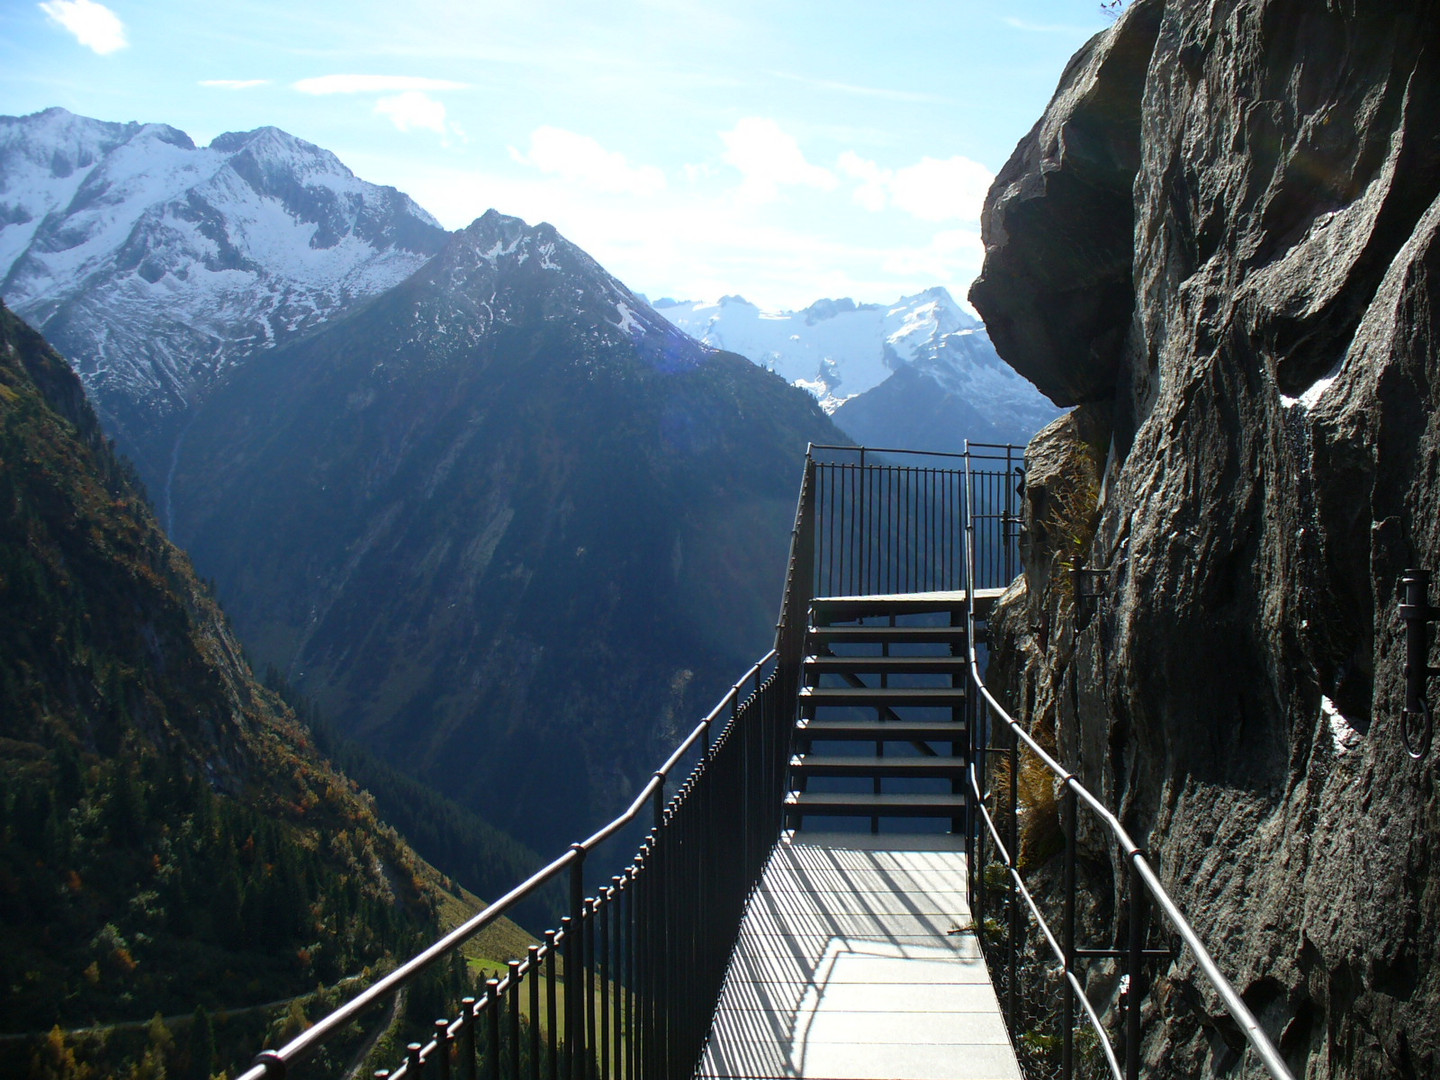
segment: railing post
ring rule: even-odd
[[[462,1058],[460,1072],[461,1080],[477,1080],[476,1043],[476,1031],[477,1019],[475,1014],[476,1000],[473,996],[467,996],[461,1000],[461,1007],[464,1024],[462,1031],[460,1053]]]
[[[1129,980],[1127,995],[1126,1030],[1126,1080],[1139,1080],[1140,1071],[1141,1003],[1146,988],[1143,981],[1145,926],[1147,915],[1146,890],[1136,862],[1140,852],[1130,857],[1129,885],[1131,896],[1127,971]]]
[[[521,1041],[520,1018],[521,1008],[520,973],[520,961],[512,959],[507,962],[508,973],[507,993],[510,1072],[511,1080],[521,1080]]]
[[[486,980],[486,998],[487,1038],[488,1046],[486,1075],[488,1080],[501,1080],[501,1033],[499,1012],[498,979],[492,978]]]
[[[435,1075],[438,1080],[450,1080],[451,1072],[451,1063],[450,1059],[451,1043],[449,1032],[449,1022],[443,1018],[434,1020],[434,1026],[436,1046],[436,1062]]]
[[[547,972],[546,985],[547,1048],[549,1061],[549,1069],[547,1075],[552,1080],[560,1080],[563,1074],[560,1065],[559,1039],[558,1035],[559,1021],[557,1002],[558,951],[556,930],[547,930],[545,934],[545,960]]]
[[[791,679],[796,675],[803,652],[805,631],[804,620],[813,596],[815,568],[815,489],[816,463],[807,451],[787,566],[786,589],[777,626],[776,649],[781,667]]]
[[[586,851],[583,845],[576,843],[570,849],[577,855],[570,869],[570,909],[569,924],[565,936],[565,1038],[571,1080],[585,1080],[585,1059],[584,1028],[586,1004],[584,1000],[584,870]]]
[[[527,949],[527,971],[530,1013],[529,1030],[529,1042],[530,1060],[529,1077],[533,1080],[539,1080],[541,1065],[540,1034],[541,1028],[541,1001],[540,997],[541,975],[539,954],[541,948],[537,945],[530,945]]]
[[[1065,958],[1062,986],[1062,1078],[1070,1080],[1074,1074],[1074,1029],[1076,1000],[1070,976],[1075,971],[1076,949],[1076,908],[1077,802],[1075,792],[1067,782],[1062,805],[1063,818],[1062,825],[1065,846],[1063,868],[1064,882],[1063,947]]]
[[[1005,472],[1002,479],[1003,494],[1001,511],[1002,515],[1001,541],[1002,545],[1001,559],[1006,585],[1015,577],[1013,546],[1012,542],[1018,522],[1018,515],[1014,502],[1015,494],[1012,467],[1012,447],[1007,444],[1006,453]]]
[[[1019,1023],[1018,1008],[1018,973],[1019,937],[1021,921],[1019,891],[1013,878],[1014,873],[1018,873],[1019,853],[1018,803],[1020,757],[1018,736],[1012,732],[1010,746],[1009,808],[1010,818],[1008,865],[1012,873],[1009,883],[1009,927],[1007,952],[1009,1021],[1014,1031]]]
[[[583,981],[585,1004],[584,1046],[585,1050],[583,1075],[589,1080],[593,1080],[596,1066],[594,1055],[597,1034],[595,1000],[596,996],[596,940],[597,898],[585,898],[583,902],[584,908],[584,927],[582,935],[585,977]]]

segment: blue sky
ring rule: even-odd
[[[360,177],[404,189],[449,228],[463,227],[490,207],[557,227],[633,288],[651,295],[704,300],[736,292],[766,307],[796,307],[823,296],[882,302],[939,283],[961,299],[980,266],[977,212],[989,181],[1042,111],[1070,54],[1107,23],[1096,0],[892,0],[888,4],[798,0],[612,0],[608,3],[472,0],[288,0],[0,0],[0,114],[24,114],[55,105],[104,120],[169,122],[202,144],[223,132],[273,125],[332,150]]]

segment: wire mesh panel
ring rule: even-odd
[[[1020,500],[1024,477],[1022,452],[1015,446],[973,446],[969,458],[969,487],[967,493],[967,518],[974,537],[974,571],[976,588],[997,588],[1007,586],[1019,572],[1018,546],[1020,522]]]
[[[813,587],[816,596],[870,595],[960,590],[967,587],[965,455],[819,446],[812,448],[809,475],[813,475]],[[989,588],[1007,585],[1018,569],[1016,549],[1018,515],[1016,490],[1021,453],[1018,447],[996,446],[972,451],[972,506],[968,517],[976,531],[977,587]]]
[[[963,588],[963,473],[953,469],[836,462],[817,464],[815,589],[818,595],[859,595],[934,591]]]

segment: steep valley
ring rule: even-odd
[[[0,764],[0,1027],[6,1037],[4,1075],[41,1075],[65,1075],[77,1052],[63,1030],[100,1025],[82,1041],[85,1068],[216,1071],[254,1053],[274,1010],[253,1007],[280,999],[300,1018],[434,935],[445,912],[475,903],[437,875],[377,814],[375,803],[315,749],[312,735],[277,697],[256,683],[226,618],[185,557],[165,537],[133,481],[133,470],[112,453],[70,367],[12,313],[0,306]],[[162,1022],[145,1042],[144,1022],[156,1015],[192,1017],[178,1043]],[[55,1029],[37,1048],[14,1035]],[[140,1029],[136,1047],[123,1034],[127,1023]]]

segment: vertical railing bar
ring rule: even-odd
[[[477,999],[471,995],[461,999],[461,1009],[464,1022],[461,1032],[461,1040],[459,1052],[461,1059],[461,1067],[459,1071],[461,1080],[477,1080],[477,1047],[476,1030],[478,1022],[476,1015]]]
[[[562,1016],[563,1035],[561,1046],[563,1065],[559,1071],[560,1075],[575,1080],[580,1080],[575,1073],[579,1039],[577,1009],[581,991],[577,984],[578,975],[581,969],[578,941],[580,930],[577,920],[572,916],[566,916],[561,919],[561,941],[564,950]]]
[[[521,1080],[520,997],[520,960],[512,959],[507,963],[508,975],[506,995],[506,1005],[509,1021],[511,1080]]]
[[[451,1072],[451,1039],[449,1030],[450,1026],[449,1020],[444,1017],[436,1019],[433,1023],[435,1047],[434,1068],[435,1080],[450,1080]]]
[[[1075,972],[1076,930],[1076,887],[1077,805],[1075,792],[1067,784],[1062,805],[1063,814],[1062,827],[1065,846],[1063,870],[1064,883],[1063,942],[1065,956],[1064,973],[1067,977],[1062,980],[1062,1080],[1072,1080],[1074,1073],[1074,1037],[1075,1003],[1074,988],[1068,976]]]
[[[611,1073],[609,1057],[610,1041],[610,988],[609,983],[612,976],[610,961],[611,934],[610,928],[612,889],[608,888],[600,892],[598,904],[599,924],[599,943],[597,959],[599,990],[599,1047],[598,1074],[601,1080],[609,1080]]]
[[[498,990],[499,979],[491,978],[486,980],[486,993],[485,1008],[487,1020],[487,1048],[486,1073],[489,1080],[501,1080],[501,1035]]]
[[[546,1045],[548,1056],[548,1077],[552,1080],[558,1080],[563,1074],[560,1068],[559,1039],[560,1018],[558,1012],[557,990],[558,970],[557,934],[553,929],[545,932],[546,1000]]]
[[[570,922],[567,928],[562,919],[562,927],[565,931],[565,997],[566,1027],[565,1038],[571,1080],[585,1080],[585,1056],[584,1025],[587,1008],[584,993],[585,904],[583,879],[586,850],[583,845],[575,844],[571,846],[577,857],[571,865],[570,880]]]
[[[624,1080],[633,1080],[635,1073],[634,1049],[636,1045],[635,996],[637,943],[635,909],[635,890],[628,885],[634,880],[635,868],[633,864],[625,870],[627,885],[624,907],[627,944],[624,963],[625,967],[624,1024],[625,1031],[624,1068]]]
[[[527,949],[527,967],[529,1016],[528,1043],[530,1061],[529,1080],[539,1080],[540,1074],[541,991],[540,946],[531,944]]]
[[[1018,891],[1012,881],[1009,888],[1009,939],[1007,952],[1009,985],[1008,989],[1009,1019],[1013,1029],[1019,1022],[1018,1011],[1018,978],[1019,920],[1020,916]],[[1012,733],[1010,743],[1009,810],[1010,820],[1009,842],[1006,863],[1008,869],[1016,870],[1018,861],[1018,799],[1019,739]]]
[[[1126,1080],[1139,1080],[1142,1000],[1146,991],[1143,972],[1146,911],[1146,890],[1139,872],[1137,861],[1132,858],[1129,862],[1129,886],[1131,895],[1128,957],[1127,962],[1128,982],[1126,1014]]]
[[[596,1036],[596,923],[597,899],[587,898],[583,902],[584,991],[585,995],[584,1056],[583,1075],[593,1080],[597,1066],[595,1058]]]

